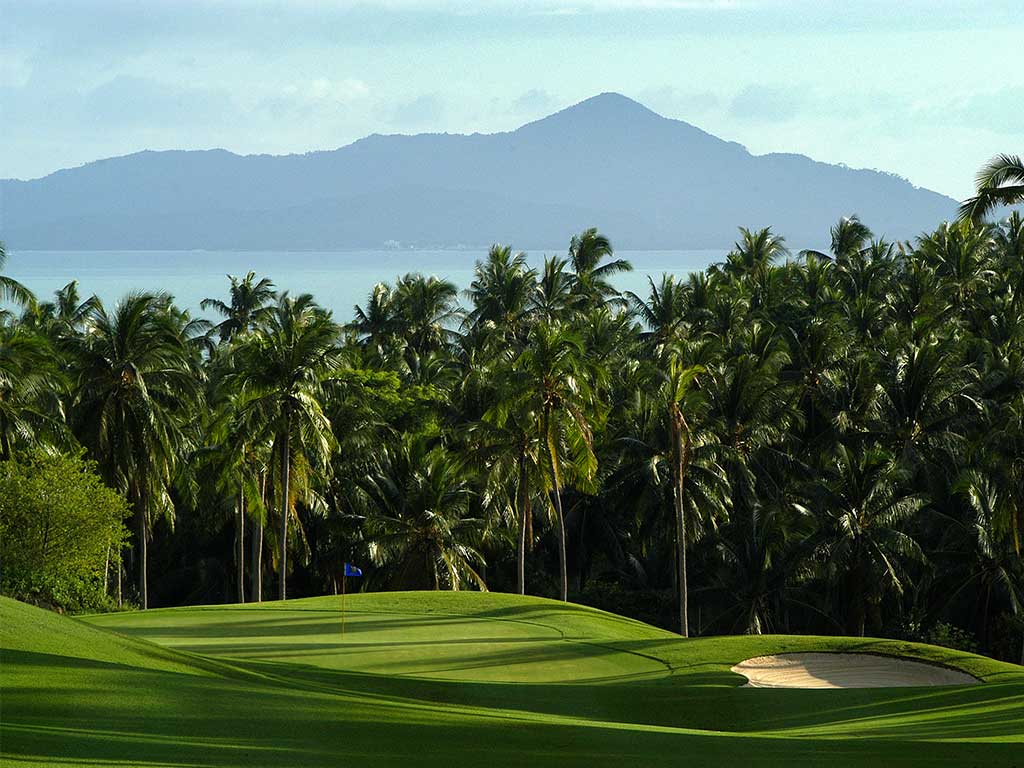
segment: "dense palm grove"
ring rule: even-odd
[[[202,302],[217,324],[194,318],[162,293],[126,295],[115,307],[78,295],[74,282],[43,303],[7,277],[0,284],[10,311],[0,326],[0,459],[25,453],[85,451],[105,483],[128,500],[132,535],[120,558],[109,554],[104,587],[111,600],[146,605],[283,598],[338,591],[344,561],[364,567],[364,589],[497,589],[575,599],[654,621],[686,634],[796,632],[887,635],[946,642],[1020,660],[1024,624],[1024,223],[1016,213],[1000,225],[949,223],[910,244],[880,240],[854,216],[833,227],[829,252],[790,253],[772,230],[744,231],[725,262],[686,277],[653,280],[647,295],[619,294],[613,275],[630,268],[595,229],[573,238],[566,258],[547,258],[539,271],[508,247],[493,247],[463,296],[450,282],[413,274],[379,286],[344,324],[306,295],[279,294],[267,277],[231,277],[227,295]]]

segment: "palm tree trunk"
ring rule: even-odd
[[[680,634],[684,637],[688,637],[688,590],[687,567],[686,526],[683,492],[684,478],[684,462],[682,456],[683,446],[681,438],[678,442],[679,456],[677,464],[675,496],[677,561],[678,573],[680,623]]]
[[[1024,666],[1024,631],[1022,631],[1021,651],[1020,658],[1020,662],[1019,660],[1020,665]]]
[[[281,521],[279,597],[282,601],[286,599],[287,551],[288,518],[289,506],[290,456],[290,423],[286,414],[283,434],[281,458]]]
[[[688,602],[687,531],[685,509],[685,481],[690,461],[691,446],[689,427],[677,403],[673,403],[672,421],[676,439],[677,463],[675,496],[676,500],[677,556],[680,609],[680,632],[683,637],[689,637]]]
[[[989,640],[990,636],[988,619],[989,617],[990,604],[992,593],[992,584],[989,582],[986,592],[982,616],[982,646],[989,649]]]
[[[556,478],[554,491],[558,518],[559,544],[560,582],[560,598],[563,602],[567,602],[567,590],[568,586],[567,567],[566,534],[561,500],[560,495],[560,485]]]
[[[577,593],[582,593],[584,588],[585,578],[589,572],[587,557],[586,542],[585,533],[587,529],[587,522],[588,512],[585,506],[580,513],[581,518],[577,524],[577,532],[578,537],[577,542],[576,556],[574,560],[574,573]]]
[[[121,556],[121,552],[118,552],[119,556],[117,561],[116,580],[117,604],[120,609],[123,604],[122,574],[123,570],[123,562]]]
[[[109,597],[110,591],[109,573],[110,559],[110,552],[111,546],[109,543],[106,552],[104,571],[104,595]]]
[[[554,442],[548,430],[547,418],[545,421],[545,433],[547,437],[549,458],[552,473],[553,487],[558,523],[559,558],[560,570],[560,598],[563,602],[567,602],[567,589],[568,585],[567,572],[567,560],[565,527],[558,475]]]
[[[250,556],[250,602],[262,602],[262,561],[263,539],[263,527],[261,523],[257,522],[255,524],[256,530],[254,535],[250,536],[250,545],[251,549]]]
[[[516,491],[516,501],[519,524],[517,555],[517,592],[521,595],[525,595],[525,559],[527,531],[527,515],[526,502],[528,490],[526,486],[527,481],[526,460],[524,455],[519,457],[519,472],[518,485]]]
[[[684,492],[686,475],[690,459],[690,436],[687,423],[678,403],[670,400],[669,416],[672,434],[675,442],[676,462],[674,496],[677,554],[676,559],[678,572],[677,577],[679,596],[679,607],[680,635],[689,638],[688,610],[688,579],[686,525]]]
[[[139,527],[140,547],[139,570],[139,590],[142,610],[148,609],[148,581],[147,577],[148,555],[148,533],[147,516],[144,508],[139,508]]]
[[[250,537],[251,550],[250,555],[251,567],[250,576],[250,601],[262,603],[262,562],[264,529],[262,521],[256,520],[256,535]],[[260,480],[261,484],[260,493],[262,508],[266,510],[266,501],[267,471],[262,471]]]
[[[864,637],[866,628],[866,600],[864,578],[864,573],[866,569],[863,568],[860,561],[859,545],[858,543],[857,563],[852,572],[854,577],[853,593],[854,611],[854,615],[853,630],[857,636]]]
[[[239,494],[238,513],[237,536],[237,590],[238,600],[241,604],[245,602],[244,573],[244,547],[245,525],[245,505],[244,490],[240,489]]]

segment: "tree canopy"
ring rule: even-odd
[[[689,275],[652,276],[647,295],[619,293],[615,275],[631,268],[605,234],[591,228],[570,239],[565,257],[549,256],[537,270],[509,246],[497,245],[479,262],[466,293],[438,278],[410,273],[376,286],[348,323],[339,322],[311,296],[277,293],[268,277],[229,278],[226,296],[205,301],[220,325],[196,319],[162,294],[132,294],[111,309],[67,285],[46,308],[5,281],[3,290],[25,306],[0,320],[0,453],[16,459],[27,451],[85,451],[105,482],[125,497],[136,524],[123,554],[139,585],[123,595],[144,605],[319,594],[337,589],[342,562],[362,564],[369,587],[516,590],[613,607],[686,633],[804,632],[966,637],[990,653],[1020,659],[1024,609],[1024,227],[1015,213],[999,225],[970,220],[944,224],[910,242],[890,243],[853,215],[833,226],[828,251],[791,252],[780,232],[745,228],[725,261]],[[113,537],[108,589],[120,583],[120,539]]]

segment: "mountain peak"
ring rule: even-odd
[[[568,108],[562,112],[578,111],[626,114],[634,114],[658,117],[662,117],[642,104],[617,92],[603,92],[580,102]]]
[[[618,123],[626,121],[633,122],[639,120],[660,121],[667,120],[640,103],[616,92],[604,92],[584,100],[529,124],[529,126],[554,125],[584,121],[591,124],[611,122]]]

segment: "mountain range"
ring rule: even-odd
[[[891,174],[817,162],[799,154],[755,154],[682,121],[666,118],[623,96],[607,92],[505,134],[371,135],[339,149],[281,156],[235,154],[222,149],[198,151],[148,151],[97,161],[32,180],[0,180],[0,236],[10,249],[97,250],[135,249],[326,250],[345,248],[485,246],[497,241],[521,248],[563,246],[573,233],[594,225],[610,236],[616,247],[630,249],[688,249],[729,247],[739,227],[771,226],[795,248],[827,245],[829,227],[842,216],[857,213],[874,231],[891,239],[911,237],[953,216],[958,202]]]

